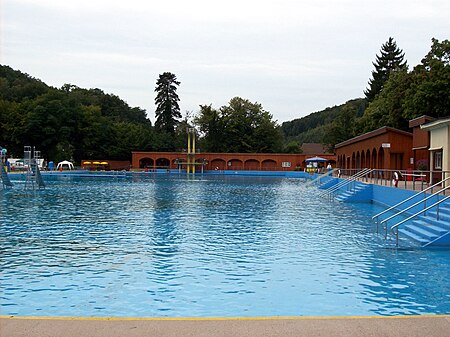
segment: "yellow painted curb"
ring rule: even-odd
[[[450,318],[450,314],[443,314],[439,315],[413,315],[391,316],[283,316],[239,317],[90,317],[68,316],[0,316],[0,319],[36,320],[69,320],[92,321],[253,321],[276,320],[335,320],[368,319],[409,319],[432,318]]]

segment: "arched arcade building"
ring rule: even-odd
[[[204,170],[244,170],[267,171],[292,171],[306,168],[306,159],[314,156],[319,156],[328,160],[334,166],[336,162],[336,156],[332,154],[272,154],[250,153],[196,153],[195,158],[196,164],[199,168],[203,166]],[[187,152],[132,152],[132,169],[186,169]]]

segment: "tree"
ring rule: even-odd
[[[396,43],[391,36],[386,43],[382,45],[380,55],[376,55],[376,61],[372,63],[376,69],[371,73],[373,78],[369,80],[369,87],[363,92],[369,102],[373,101],[383,88],[385,83],[388,79],[391,72],[396,70],[407,69],[407,64],[404,60],[404,54],[402,50],[398,48]]]
[[[392,127],[406,131],[409,130],[408,119],[404,117],[404,106],[405,96],[411,85],[411,76],[405,69],[393,72],[392,72],[383,89],[369,105],[365,111],[363,116],[358,123],[362,132],[367,132],[386,126]]]
[[[405,107],[404,118],[411,119],[425,114],[434,117],[444,117],[449,115],[450,109],[450,40],[445,40],[441,42],[433,38],[431,50],[414,69],[411,75],[411,80],[412,84],[407,92],[404,105]]]
[[[49,87],[41,81],[19,71],[14,70],[8,66],[0,65],[0,98],[10,101],[19,102],[26,99],[33,99],[45,93],[49,90]]]
[[[256,152],[279,152],[282,148],[282,134],[280,128],[275,121],[272,120],[272,115],[268,112],[263,110],[261,105],[239,97],[231,99],[228,106],[221,107],[218,111],[209,106],[202,106],[199,115],[195,117],[195,122],[199,129],[202,136],[201,140],[206,151],[216,152],[241,152],[245,153]]]
[[[79,155],[72,158],[75,148],[72,144],[77,144],[78,136],[78,125],[80,110],[80,106],[68,98],[68,94],[64,92],[53,88],[46,93],[33,100],[26,100],[22,102],[21,107],[26,115],[27,122],[23,140],[25,145],[30,144],[34,145],[42,151],[44,158],[48,159],[50,157],[56,161],[58,152],[65,160],[78,159]],[[59,152],[63,151],[64,155]]]
[[[290,153],[295,154],[302,153],[302,150],[300,145],[297,141],[293,140],[294,141],[291,141],[284,146],[283,152],[286,153]]]
[[[180,84],[175,75],[169,72],[165,72],[159,76],[155,90],[157,93],[155,100],[156,105],[157,105],[155,113],[156,117],[155,126],[157,130],[172,136],[175,134],[175,128],[178,122],[178,119],[182,117],[180,112],[179,103],[178,105],[179,98],[176,92],[177,88]]]
[[[193,117],[193,112],[191,111],[185,111],[185,113],[182,120],[178,122],[176,127],[175,130],[175,136],[171,139],[173,139],[173,143],[175,146],[175,150],[180,151],[184,151],[187,147],[187,129],[194,128],[192,119]],[[197,142],[196,146],[199,151],[200,149],[200,144],[198,143]]]
[[[358,115],[358,106],[349,104],[344,105],[337,118],[332,123],[325,126],[325,131],[326,139],[323,139],[322,143],[327,144],[332,148],[337,144],[353,137],[356,136],[356,122]]]
[[[116,122],[111,125],[111,130],[115,140],[114,144],[108,148],[108,158],[120,160],[131,160],[131,151],[144,151],[149,150],[153,135],[145,125],[132,123],[133,122]]]
[[[0,145],[8,149],[8,154],[12,156],[23,156],[23,142],[27,121],[27,115],[21,111],[20,104],[12,101],[8,101],[0,99]]]
[[[13,70],[7,66],[0,65],[0,145],[7,148],[9,154],[19,157],[23,155],[23,145],[32,145],[42,152],[43,157],[48,160],[58,161],[65,159],[73,159],[78,162],[83,158],[88,159],[108,158],[113,159],[130,159],[130,152],[136,150],[147,150],[154,149],[155,139],[151,122],[146,116],[145,110],[138,108],[132,108],[124,101],[117,96],[110,94],[106,94],[100,89],[83,89],[71,84],[64,84],[60,89],[49,87],[42,82],[18,71]]]
[[[194,119],[194,123],[198,126],[201,138],[200,141],[201,146],[206,150],[210,152],[224,152],[225,150],[224,144],[225,138],[225,134],[223,122],[220,112],[212,107],[211,105],[200,105],[200,110],[198,114]]]

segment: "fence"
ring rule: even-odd
[[[404,189],[421,191],[434,184],[442,181],[448,177],[450,177],[450,171],[435,171],[403,170],[374,169],[373,171],[358,180],[373,184],[402,188]],[[349,177],[362,170],[350,169],[339,169],[333,174],[342,178]],[[436,187],[447,187],[441,184]],[[442,183],[447,185],[447,182]]]

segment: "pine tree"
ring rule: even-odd
[[[179,98],[176,92],[177,88],[180,84],[175,75],[169,72],[159,75],[156,85],[155,91],[157,95],[155,99],[156,106],[155,117],[156,115],[155,128],[159,131],[168,134],[172,136],[175,135],[175,127],[178,122],[178,119],[182,117],[180,112],[179,103],[178,105]]]
[[[402,50],[398,48],[396,43],[391,36],[386,43],[381,46],[380,56],[376,54],[376,61],[372,63],[376,69],[371,73],[373,78],[369,80],[369,87],[363,92],[369,102],[373,101],[376,96],[380,93],[383,88],[385,83],[389,77],[389,74],[393,71],[407,69],[407,64],[404,60],[404,54]]]

